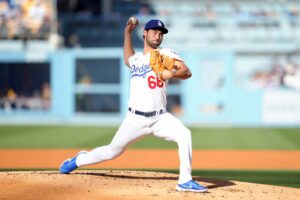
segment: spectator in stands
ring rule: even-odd
[[[4,110],[7,111],[11,111],[11,110],[16,108],[16,101],[18,96],[16,92],[11,88],[9,88],[7,92],[5,97],[4,98]]]
[[[288,8],[287,12],[287,16],[292,26],[296,26],[298,17],[299,17],[299,11],[297,5],[292,5]]]
[[[300,90],[300,64],[292,63],[288,63],[285,67],[286,75],[285,75],[283,80],[285,85],[292,88]]]
[[[29,28],[34,36],[38,36],[39,32],[40,34],[41,29],[43,26],[46,19],[46,9],[44,4],[39,0],[35,0],[33,4],[31,6],[28,11],[27,22]]]
[[[214,10],[212,5],[210,4],[206,4],[206,9],[205,14],[207,19],[215,19],[216,17],[216,12]]]
[[[20,7],[16,5],[12,5],[12,7],[10,7],[10,12],[9,16],[7,20],[7,37],[10,38],[15,38],[20,37],[20,36],[22,33],[22,25],[23,27],[22,21],[22,17]]]
[[[0,1],[0,36],[1,38],[5,36],[6,34],[6,22],[8,11],[8,5],[6,1]]]
[[[268,73],[260,70],[258,70],[254,72],[251,76],[250,84],[250,88],[257,89],[262,89],[267,87],[268,79]]]
[[[140,8],[137,14],[137,17],[139,18],[146,17],[144,16],[149,17],[147,16],[152,15],[150,8],[151,7],[147,4],[143,4]]]
[[[74,33],[70,35],[68,39],[70,46],[74,48],[78,48],[81,47],[80,40],[80,39],[77,34]]]
[[[42,100],[42,106],[43,110],[49,110],[49,109],[51,105],[51,91],[50,84],[48,82],[44,82],[42,86],[41,96]]]
[[[140,8],[136,15],[137,19],[138,18],[141,25],[142,27],[145,24],[154,13],[151,9],[150,5],[148,4],[143,4]]]

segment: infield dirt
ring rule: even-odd
[[[243,199],[248,200],[295,200],[300,199],[300,190],[295,188],[282,187],[233,181],[223,181],[198,177],[194,177],[198,182],[208,187],[210,191],[203,193],[177,192],[175,189],[178,177],[174,174],[154,172],[139,171],[107,170],[97,170],[89,171],[78,170],[73,173],[66,175],[59,174],[57,171],[41,171],[37,172],[33,171],[21,172],[0,172],[0,199],[3,200],[66,200],[83,199],[81,200],[94,199],[113,200],[117,199],[132,200],[169,199],[173,200],[183,199],[190,200],[195,199],[216,200],[239,200]]]
[[[193,150],[193,169],[235,169],[239,170],[246,169],[281,170],[300,170],[300,151],[260,150]],[[11,169],[22,169],[26,168],[43,169],[57,169],[62,161],[77,154],[82,149],[0,149],[0,168]],[[103,169],[178,169],[179,165],[178,150],[160,150],[158,149],[140,150],[129,149],[117,158],[101,163],[84,167],[84,168]]]

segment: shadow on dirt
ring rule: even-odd
[[[195,177],[194,178],[195,181],[199,181],[207,183],[210,183],[210,185],[206,186],[210,189],[222,187],[225,187],[235,185],[235,183],[231,181],[227,180],[221,180],[209,178],[205,178]]]
[[[150,175],[142,171],[138,171],[134,172],[134,171],[129,172],[133,174],[134,175],[130,175],[118,174],[113,171],[111,172],[78,172],[75,174],[84,175],[97,176],[115,178],[123,179],[127,179],[154,180],[178,180],[178,176],[174,175],[175,174],[170,174],[170,176],[168,175],[169,174],[156,172],[158,174],[156,175]],[[235,185],[235,183],[231,181],[227,180],[220,180],[209,178],[204,178],[197,176],[193,176],[194,180],[196,181],[208,183],[210,184],[206,186],[210,189],[212,189],[221,187],[225,187]]]

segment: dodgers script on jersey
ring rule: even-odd
[[[162,81],[157,78],[155,73],[151,70],[150,63],[150,53],[145,55],[141,52],[138,52],[129,58],[129,63],[131,71],[130,72],[130,90],[129,103],[128,101],[129,106],[133,108],[144,112],[162,109],[165,109],[167,101],[166,98],[166,87],[167,81]],[[176,52],[171,49],[161,48],[159,50],[161,54],[169,56],[174,59],[182,61],[182,60]]]

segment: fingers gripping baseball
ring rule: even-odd
[[[169,56],[162,55],[156,50],[152,50],[150,56],[150,66],[151,68],[155,73],[158,78],[162,80],[162,75],[165,69],[171,71],[174,69],[174,65],[175,61],[174,59],[169,57]],[[171,78],[169,75],[168,78]],[[164,74],[166,74],[165,72]]]
[[[136,17],[133,16],[129,18],[128,23],[131,23],[133,25],[137,25],[138,23],[138,21]]]
[[[133,16],[129,18],[126,25],[126,29],[131,32],[132,31],[136,28],[139,23],[138,19],[135,17]]]

